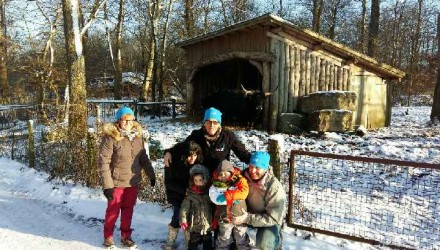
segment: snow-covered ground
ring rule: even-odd
[[[48,180],[48,175],[29,168],[17,162],[4,158],[0,158],[0,249],[102,249],[102,225],[106,203],[102,191],[71,184],[64,185]],[[430,107],[416,107],[410,108],[400,107],[393,109],[392,123],[390,127],[370,131],[364,138],[348,134],[326,133],[322,136],[294,135],[279,135],[284,139],[282,156],[285,163],[291,149],[297,149],[342,154],[399,159],[440,164],[440,126],[428,125]],[[159,249],[165,240],[169,221],[171,217],[171,211],[155,204],[138,201],[133,220],[133,237],[140,249]],[[378,248],[369,245],[317,234],[309,238],[306,232],[295,231],[286,227],[283,232],[283,249],[374,249]],[[161,145],[166,148],[183,139],[194,129],[199,128],[201,124],[194,124],[175,122],[164,120],[141,120],[142,124],[148,126],[152,139],[160,141]],[[266,132],[253,130],[235,132],[246,145],[249,150],[264,150],[269,136]],[[184,249],[182,234],[179,238],[179,250]],[[159,170],[163,163],[159,160],[152,163]],[[118,242],[118,233],[114,233]]]

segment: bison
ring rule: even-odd
[[[202,101],[202,105],[204,109],[214,107],[220,110],[223,114],[222,118],[226,124],[235,124],[244,125],[251,128],[260,122],[261,115],[263,108],[264,102],[271,93],[269,92],[262,92],[259,90],[246,90],[242,85],[242,90],[230,89],[223,89],[206,97]]]

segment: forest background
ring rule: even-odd
[[[440,57],[439,48],[440,2],[436,0],[214,0],[6,0],[0,0],[0,104],[32,104],[38,106],[40,123],[50,126],[58,126],[56,136],[59,140],[57,151],[64,149],[72,154],[55,165],[64,172],[71,169],[79,177],[84,169],[93,169],[94,146],[91,141],[87,123],[87,99],[137,99],[143,101],[163,101],[175,96],[185,100],[186,74],[184,52],[174,44],[246,20],[271,12],[302,28],[307,28],[333,40],[406,72],[405,78],[392,86],[394,102],[409,106],[412,95],[429,95],[434,97],[431,120],[438,120],[440,116]],[[141,85],[129,86],[123,82],[123,76],[129,72],[141,76]]]

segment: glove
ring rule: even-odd
[[[108,189],[104,189],[104,191],[103,192],[108,201],[110,201],[114,199],[113,195],[114,191],[114,188],[110,188]]]
[[[180,225],[182,230],[184,231],[188,228],[188,224],[187,223],[183,223]]]
[[[154,187],[156,183],[156,179],[150,179],[151,188],[152,187]]]
[[[244,208],[242,208],[241,211],[242,211],[242,215],[238,216],[234,216],[233,219],[233,224],[238,225],[244,224],[248,222],[249,220],[249,212],[248,214]]]
[[[226,200],[225,196],[223,195],[225,194],[222,194],[220,195],[216,198],[216,202],[220,203],[224,203]]]

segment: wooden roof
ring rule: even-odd
[[[189,39],[176,44],[176,45],[185,49],[195,44],[229,34],[230,33],[258,26],[269,26],[271,30],[281,29],[289,34],[310,44],[312,48],[317,48],[328,52],[353,63],[362,68],[367,68],[375,72],[377,72],[389,78],[399,80],[405,76],[405,72],[384,63],[382,63],[368,56],[341,44],[333,41],[319,34],[307,29],[300,28],[292,23],[272,14],[266,14],[256,18],[241,22],[222,29]]]

